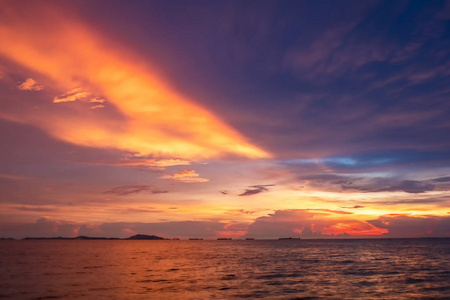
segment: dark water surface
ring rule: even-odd
[[[87,241],[80,240],[66,241],[0,241],[0,298],[11,299],[236,299],[244,298],[289,299],[450,299],[450,239],[406,239],[402,240],[312,240],[262,241]]]

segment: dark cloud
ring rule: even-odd
[[[161,190],[155,189],[156,190],[152,190],[151,193],[154,194],[162,194],[167,193],[169,192],[165,190]]]
[[[404,191],[408,193],[423,193],[429,191],[431,191],[435,189],[434,185],[427,182],[411,180],[404,180],[402,181],[396,185],[395,184],[386,188],[380,189],[380,191]]]
[[[13,207],[14,209],[24,211],[41,212],[50,212],[57,211],[57,209],[55,208],[46,207],[32,206],[16,206],[18,207]]]
[[[353,205],[355,206],[340,207],[342,208],[351,209],[355,209],[364,208],[367,206],[357,205]]]
[[[34,223],[12,224],[13,225],[3,224],[0,228],[0,236],[5,237],[21,238],[28,237],[76,237],[80,226],[81,225],[74,222],[55,220],[46,217],[42,217]]]
[[[387,216],[382,216],[375,220],[367,221],[376,227],[388,229],[388,233],[384,234],[384,236],[397,238],[404,237],[450,237],[450,216],[418,216],[396,215],[385,215]]]
[[[300,176],[300,179],[309,181],[309,184],[314,187],[330,188],[334,188],[338,187],[344,190],[353,190],[367,192],[378,192],[401,191],[408,193],[423,193],[435,190],[436,186],[432,181],[426,180],[421,181],[417,180],[403,180],[398,178],[380,177],[363,177],[356,174],[349,176],[345,176],[333,174],[319,174],[315,175]]]
[[[446,196],[442,197],[430,197],[414,199],[388,199],[380,201],[373,201],[367,202],[361,201],[361,202],[369,204],[378,204],[389,205],[410,204],[436,204],[434,205],[440,204],[440,206],[444,206],[450,203],[450,197],[444,197]]]
[[[440,183],[446,182],[450,182],[450,176],[445,176],[447,177],[442,177],[436,178],[431,181],[435,182]]]
[[[160,210],[150,207],[148,208],[136,208],[118,209],[109,209],[108,212],[112,212],[122,214],[120,215],[133,214],[141,214],[146,213],[144,214],[151,213],[160,213],[165,211],[161,210]]]
[[[372,179],[365,183],[352,182],[342,183],[341,186],[344,189],[350,189],[371,192],[401,191],[409,193],[423,193],[429,191],[435,190],[435,185],[425,181],[407,180],[402,180],[398,182],[391,180],[383,178],[375,178],[377,179]]]
[[[104,193],[107,194],[114,194],[120,196],[128,195],[131,194],[135,194],[139,193],[143,191],[149,191],[153,194],[168,193],[168,191],[160,190],[154,188],[154,187],[147,185],[125,185],[127,186],[122,186],[114,187]]]
[[[228,209],[227,214],[235,215],[248,214],[252,214],[256,212],[257,211],[253,211],[242,209],[232,209],[234,210],[229,210]]]
[[[248,186],[252,189],[244,189],[246,190],[242,193],[238,195],[240,196],[250,196],[264,192],[270,191],[269,190],[267,187],[275,186],[272,184],[268,184],[270,185],[258,185]]]

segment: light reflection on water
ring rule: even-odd
[[[336,299],[404,299],[419,298],[450,299],[450,239],[406,239],[402,240],[345,240],[229,241],[7,241],[0,241],[0,298],[21,299],[79,298],[90,299],[232,299],[246,298],[291,299],[325,298]]]

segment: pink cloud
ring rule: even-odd
[[[172,179],[186,183],[200,183],[207,182],[210,180],[205,178],[201,178],[199,174],[195,173],[197,172],[193,170],[184,170],[177,173],[170,175],[165,175],[161,178],[168,179]]]
[[[18,86],[19,91],[20,90],[31,91],[40,91],[44,89],[44,87],[43,86],[38,84],[34,79],[30,78],[28,78]]]

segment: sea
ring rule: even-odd
[[[450,299],[450,239],[431,239],[377,239],[343,240],[193,240],[32,240],[0,241],[0,299],[260,299]]]

